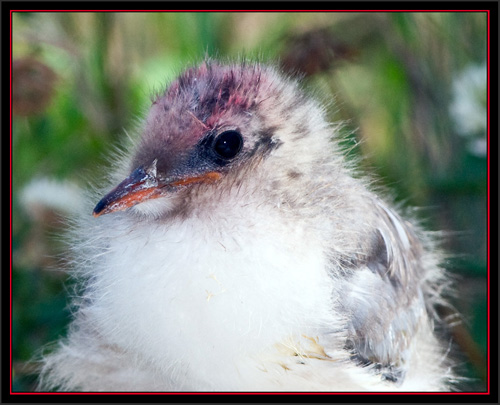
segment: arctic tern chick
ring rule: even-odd
[[[440,291],[447,283],[434,242],[417,225],[402,217],[388,202],[370,190],[369,181],[356,176],[336,142],[338,129],[327,122],[323,108],[303,92],[297,82],[281,75],[275,68],[255,63],[229,64],[207,61],[182,73],[163,93],[156,95],[142,127],[141,136],[128,155],[121,156],[119,168],[110,176],[115,187],[108,187],[92,213],[84,212],[74,233],[73,250],[77,253],[72,272],[82,287],[68,335],[44,360],[40,388],[73,391],[429,391],[449,390],[452,375],[446,353],[447,343],[437,339],[435,305],[443,302]]]

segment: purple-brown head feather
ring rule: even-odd
[[[226,66],[204,62],[201,66],[188,69],[169,86],[164,93],[154,100],[144,128],[142,140],[137,150],[132,169],[140,165],[149,164],[154,158],[158,158],[158,171],[167,173],[195,145],[208,133],[228,128],[244,128],[262,97],[263,82],[266,81],[264,68],[259,65],[254,65],[250,68],[242,65]]]
[[[280,144],[272,140],[273,130],[263,124],[265,120],[254,118],[259,116],[259,104],[277,92],[272,71],[260,64],[244,65],[223,65],[205,62],[198,67],[188,69],[169,86],[164,93],[155,98],[145,122],[141,138],[132,160],[130,170],[132,174],[102,200],[94,212],[94,216],[127,208],[145,200],[158,197],[186,185],[203,182],[218,180],[233,167],[242,164],[259,151],[265,152]],[[241,136],[241,150],[234,159],[221,159],[214,151],[214,142],[223,132],[232,131]],[[154,161],[155,177],[146,173],[145,168],[151,167]],[[145,178],[140,183],[136,182],[138,178]],[[144,182],[151,186],[145,188]]]

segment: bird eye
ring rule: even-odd
[[[225,159],[230,159],[234,157],[241,151],[243,144],[243,140],[242,135],[238,132],[234,130],[229,130],[221,133],[214,141],[213,149],[217,155]]]

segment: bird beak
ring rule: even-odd
[[[166,193],[179,187],[195,183],[204,182],[212,182],[218,180],[222,175],[217,172],[208,172],[201,175],[192,175],[174,179],[166,180],[158,179],[156,171],[156,160],[148,167],[140,167],[135,170],[115,188],[101,199],[95,207],[93,211],[93,216],[97,217],[101,215],[123,210],[148,200],[160,197]]]

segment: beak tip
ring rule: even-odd
[[[103,198],[101,201],[99,201],[93,210],[92,215],[95,217],[97,217],[101,215],[105,212],[106,205],[107,205]]]

